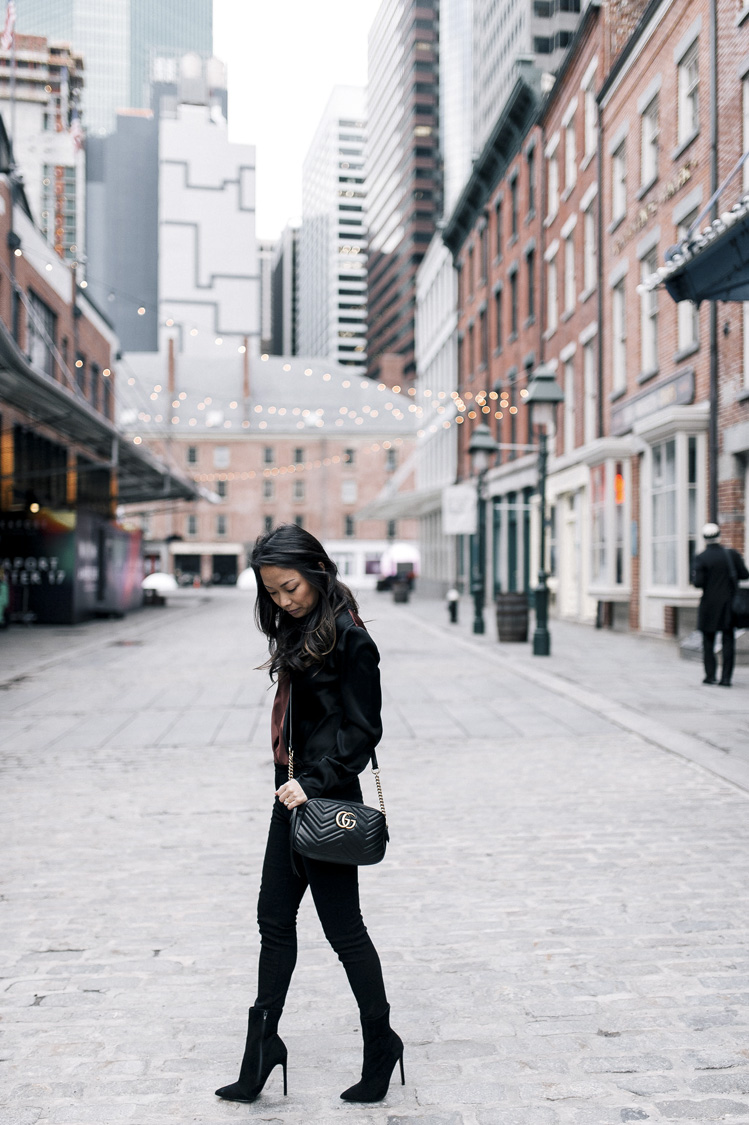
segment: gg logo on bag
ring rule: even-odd
[[[336,824],[341,828],[350,830],[355,828],[357,822],[353,814],[346,810],[341,810],[336,817]]]

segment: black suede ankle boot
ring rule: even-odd
[[[215,1091],[216,1095],[227,1100],[250,1103],[257,1098],[272,1070],[279,1064],[283,1067],[284,1095],[287,1095],[287,1049],[277,1032],[281,1009],[264,1009],[252,1007],[249,1011],[247,1038],[238,1081]]]
[[[341,1094],[341,1099],[352,1102],[371,1102],[380,1101],[386,1096],[395,1064],[400,1062],[401,1080],[405,1085],[403,1060],[404,1046],[399,1036],[390,1028],[389,1021],[390,1007],[378,1018],[361,1020],[363,1037],[363,1064],[361,1080]]]

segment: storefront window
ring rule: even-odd
[[[672,439],[653,446],[652,513],[652,550],[653,580],[656,585],[675,585],[677,581],[677,495],[676,472],[676,441]]]
[[[698,517],[697,461],[697,438],[691,435],[688,439],[688,552],[688,573],[691,573],[693,561],[696,553],[697,541]]]
[[[615,526],[615,581],[618,586],[624,583],[625,539],[625,522],[626,490],[623,462],[616,462],[614,478]]]
[[[606,465],[600,464],[591,468],[591,542],[592,552],[591,569],[593,582],[601,582],[605,580],[606,564],[605,503]]]

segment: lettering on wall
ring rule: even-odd
[[[698,163],[695,159],[691,159],[664,186],[658,195],[640,204],[634,219],[627,226],[624,231],[613,243],[613,251],[615,255],[620,254],[630,241],[640,233],[655,216],[662,205],[667,203],[691,180]]]
[[[59,566],[59,559],[55,556],[31,556],[23,557],[0,557],[0,567],[4,570],[6,578],[12,585],[29,586],[52,586],[61,585],[65,582],[67,575],[65,570]]]

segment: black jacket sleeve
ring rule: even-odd
[[[381,708],[382,703],[379,668],[379,655],[376,645],[365,629],[353,626],[342,631],[338,638],[335,651],[335,662],[339,683],[341,712],[336,733],[332,732],[330,749],[300,772],[298,779],[307,797],[317,797],[356,778],[366,767],[382,735]]]

